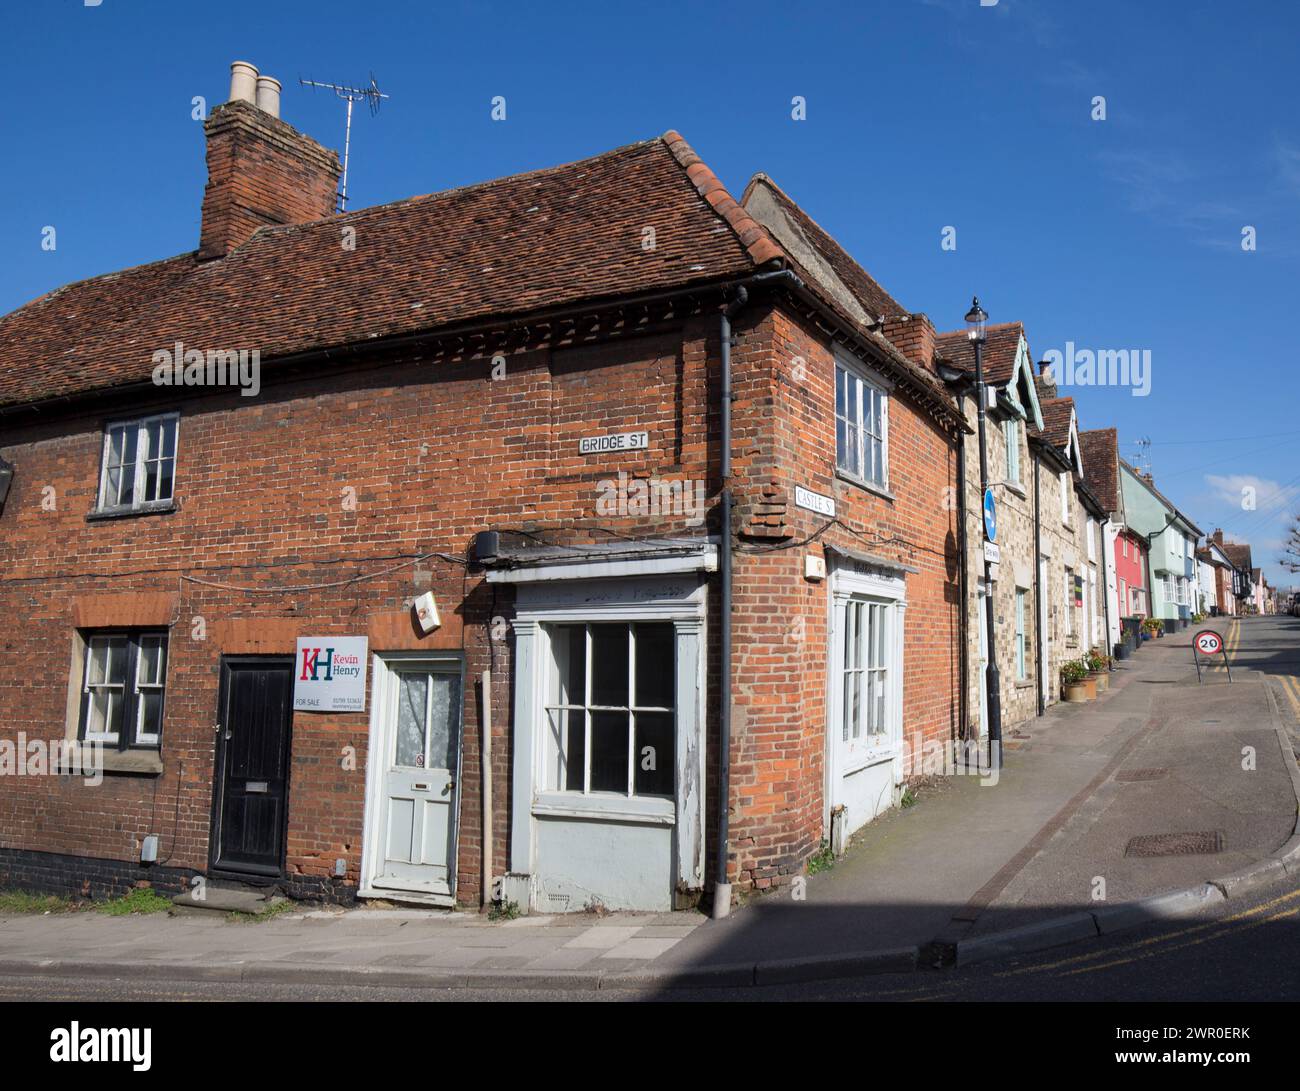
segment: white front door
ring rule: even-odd
[[[461,732],[461,664],[457,659],[376,659],[369,760],[363,894],[403,894],[442,902],[453,897],[457,819],[456,794]]]
[[[829,810],[843,809],[842,830],[847,835],[895,804],[895,789],[903,778],[902,724],[903,632],[905,604],[903,579],[856,562],[845,562],[833,571],[830,585],[832,614],[829,648],[828,736]],[[917,753],[914,760],[919,764],[926,755]]]

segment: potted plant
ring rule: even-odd
[[[1147,617],[1142,624],[1142,628],[1144,639],[1158,638],[1163,636],[1163,627],[1159,619],[1152,617]]]
[[[1089,700],[1086,682],[1087,670],[1082,661],[1067,661],[1061,668],[1062,695],[1064,701],[1071,703],[1083,703]]]
[[[1106,655],[1098,648],[1092,648],[1083,659],[1088,670],[1088,678],[1094,682],[1097,693],[1105,692],[1108,688],[1110,663],[1110,657]]]

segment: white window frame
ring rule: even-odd
[[[1067,527],[1071,525],[1070,508],[1070,471],[1061,471],[1059,477],[1061,500],[1061,511],[1062,523]]]
[[[101,453],[101,461],[96,510],[102,512],[121,512],[144,511],[169,508],[174,505],[176,473],[179,462],[179,412],[172,411],[143,417],[114,420],[105,424]],[[146,463],[161,462],[161,457],[150,457],[147,447],[149,426],[156,423],[172,423],[174,430],[171,460],[171,491],[168,495],[149,500],[142,499],[146,477]],[[122,430],[124,435],[133,427],[136,432],[136,444],[132,483],[132,501],[128,504],[107,502],[111,445],[114,432]]]
[[[835,466],[838,474],[871,489],[887,491],[889,487],[889,416],[890,386],[878,376],[873,375],[860,360],[837,347],[835,353],[835,390],[833,394],[833,416],[836,424],[835,435]],[[852,425],[847,418],[839,415],[838,396],[841,371],[847,376],[851,384],[851,396],[856,400],[857,416],[857,443],[858,463],[852,468],[841,465],[842,453],[839,442],[839,422],[844,421],[846,431]],[[879,436],[866,430],[863,408],[865,391],[873,391],[879,397]],[[863,440],[868,436],[879,443],[880,463],[878,477],[868,476],[864,471],[865,462]]]
[[[1067,639],[1077,637],[1075,611],[1075,576],[1072,568],[1066,567],[1064,571],[1066,598],[1065,608],[1066,632]]]
[[[1095,563],[1096,559],[1096,543],[1095,539],[1097,522],[1092,516],[1088,516],[1086,525],[1087,555],[1089,561]]]
[[[552,623],[547,626],[547,645],[551,653],[547,668],[547,702],[544,706],[549,728],[544,735],[546,778],[539,786],[541,791],[585,798],[605,796],[630,800],[672,798],[676,789],[664,795],[636,792],[636,767],[640,756],[636,723],[639,714],[668,714],[672,715],[675,735],[677,715],[675,686],[672,707],[636,704],[636,630],[638,625],[657,624],[648,621],[618,622],[607,620],[602,622]],[[593,714],[603,712],[627,714],[627,778],[625,791],[593,790],[591,783]],[[595,704],[592,698],[592,681],[594,641],[593,625],[612,625],[622,628],[627,640],[627,662],[628,704],[621,706]],[[557,770],[558,751],[551,725],[551,714],[556,712],[579,713],[583,718],[583,782],[581,790],[549,783],[550,773]],[[584,691],[580,703],[560,701],[560,674],[554,629],[571,626],[584,628]]]
[[[1006,480],[1018,486],[1022,484],[1020,470],[1019,419],[1015,417],[1010,417],[1003,421],[1003,434],[1005,449],[1006,473]]]

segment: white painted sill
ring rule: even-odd
[[[835,474],[836,478],[853,485],[867,492],[877,496],[891,503],[896,502],[896,496],[885,487],[880,485],[869,482],[836,466]]]
[[[630,797],[611,794],[584,795],[564,792],[546,792],[537,794],[533,804],[532,815],[539,817],[570,818],[654,825],[673,826],[676,821],[676,808],[674,800],[657,797]]]

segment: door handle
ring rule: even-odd
[[[442,793],[446,794],[454,790],[456,786],[456,782],[455,778],[450,778]]]

